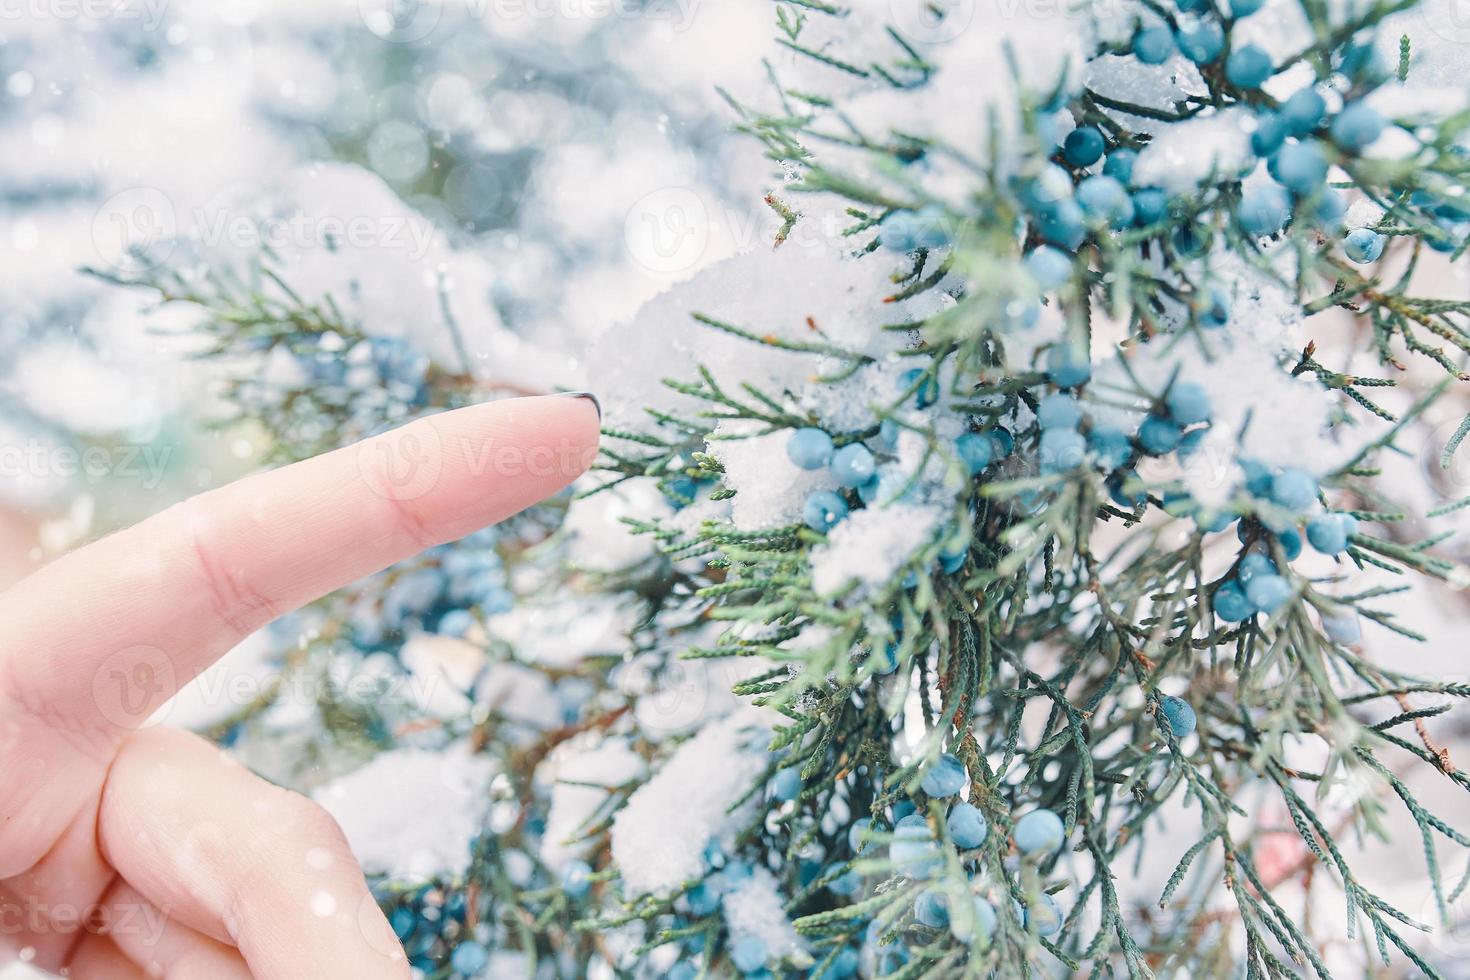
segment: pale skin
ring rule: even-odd
[[[58,559],[0,595],[0,965],[22,956],[44,969],[78,978],[200,980],[410,977],[408,964],[335,820],[310,800],[258,778],[208,741],[166,725],[166,699],[250,633],[328,592],[423,550],[503,519],[560,490],[591,464],[600,428],[595,403],[580,397],[508,399],[434,416],[359,444],[208,492]]]

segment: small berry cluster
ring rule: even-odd
[[[1321,489],[1310,475],[1292,468],[1274,470],[1253,461],[1244,462],[1245,492],[1254,500],[1256,517],[1238,522],[1237,533],[1246,549],[1235,565],[1234,572],[1217,585],[1211,601],[1216,615],[1228,622],[1242,622],[1257,613],[1274,614],[1290,599],[1294,591],[1271,554],[1277,550],[1287,562],[1296,560],[1303,552],[1302,518],[1316,508]],[[1305,519],[1305,539],[1321,554],[1336,555],[1346,551],[1357,528],[1357,519],[1348,513],[1321,511]]]
[[[235,396],[253,411],[280,418],[289,425],[306,423],[303,413],[326,413],[339,416],[350,431],[366,432],[409,417],[427,407],[432,400],[430,359],[411,343],[396,337],[349,337],[332,330],[253,338],[241,342],[246,351],[264,359],[262,368],[237,382]],[[299,394],[304,391],[310,396],[303,400]]]
[[[874,455],[862,442],[853,442],[836,449],[833,437],[820,428],[803,428],[793,432],[787,444],[787,454],[792,463],[804,470],[812,471],[826,469],[840,486],[855,491],[864,502],[871,500],[877,489],[877,467]],[[849,504],[837,491],[818,490],[809,495],[804,506],[805,523],[814,530],[825,533],[842,521],[849,513]]]
[[[425,551],[417,568],[396,569],[386,581],[376,602],[363,601],[354,605],[347,622],[355,644],[365,650],[396,649],[404,636],[417,630],[464,638],[476,621],[476,612],[488,616],[508,612],[515,603],[507,572],[497,548],[503,529],[490,528],[479,531],[458,541]]]
[[[411,966],[423,974],[444,976],[442,964],[447,961],[453,977],[480,977],[491,959],[487,947],[473,936],[473,924],[469,920],[469,900],[465,890],[432,885],[405,890],[393,890],[384,885],[382,894],[377,896],[387,915],[390,926],[403,945]]]
[[[677,921],[681,929],[690,921],[711,919],[719,913],[727,897],[750,881],[754,873],[753,865],[729,856],[717,842],[711,840],[704,848],[704,874],[679,900],[683,915]],[[730,962],[740,975],[765,980],[773,976],[770,964],[781,957],[762,936],[746,931],[726,936],[726,949]],[[666,975],[677,980],[693,980],[702,973],[698,964],[707,946],[705,932],[689,929],[690,935],[678,944],[684,956],[668,970]],[[839,876],[827,873],[818,863],[804,862],[803,880],[809,883],[821,877],[827,881],[826,887],[835,894],[850,896],[856,893],[861,880],[852,872]],[[849,947],[838,951],[823,971],[810,974],[814,980],[843,980],[857,975],[859,956],[858,949]],[[795,768],[779,772],[771,785],[772,798],[788,803],[787,794],[793,799],[800,788],[800,779]]]
[[[1215,5],[1184,0],[1167,23],[1140,24],[1127,51],[1143,65],[1161,65],[1177,54],[1225,81],[1254,155],[1233,178],[1245,178],[1263,161],[1269,178],[1242,182],[1234,207],[1237,227],[1252,238],[1276,235],[1296,217],[1331,233],[1339,233],[1346,208],[1344,194],[1326,185],[1331,165],[1349,166],[1390,128],[1387,119],[1363,98],[1375,81],[1371,45],[1347,46],[1338,70],[1352,85],[1334,112],[1318,87],[1309,85],[1278,102],[1262,90],[1281,68],[1264,48],[1254,44],[1229,45],[1226,34],[1234,22],[1257,13],[1262,3],[1230,3],[1227,19]],[[1066,134],[1051,162],[1017,188],[1039,245],[1026,256],[1026,267],[1043,291],[1055,288],[1074,276],[1075,252],[1089,236],[1176,222],[1172,244],[1181,255],[1199,255],[1205,247],[1189,221],[1175,222],[1198,208],[1198,194],[1173,196],[1166,189],[1133,179],[1141,146],[1124,132],[1111,138],[1089,120]],[[1443,234],[1429,236],[1431,246],[1449,250],[1470,226],[1470,209],[1456,196],[1417,191],[1413,203],[1431,216]],[[1372,263],[1381,257],[1388,236],[1372,228],[1356,227],[1343,237],[1344,255],[1355,263]],[[1200,326],[1211,326],[1206,315],[1211,299],[1207,296],[1200,304]]]
[[[879,457],[863,440],[847,441],[839,447],[831,434],[821,428],[809,427],[793,430],[786,443],[787,458],[800,469],[813,472],[824,470],[841,489],[817,489],[808,494],[803,505],[803,522],[814,531],[826,534],[843,521],[853,509],[877,502],[885,485]],[[1005,427],[995,426],[983,432],[967,431],[954,440],[953,455],[971,476],[978,475],[993,463],[1010,455],[1014,447],[1014,438]],[[912,369],[901,375],[898,384],[908,408],[926,411],[937,405],[940,386],[921,369]],[[896,450],[901,431],[899,424],[888,418],[880,425],[874,442],[880,453],[891,454]],[[962,566],[969,548],[959,545],[941,550],[940,561],[946,572],[954,573]]]
[[[934,882],[918,892],[913,902],[914,941],[923,943],[929,933],[948,930],[956,939],[987,946],[998,925],[995,901],[1009,896],[1009,885],[1001,884],[990,890],[975,885],[982,865],[978,851],[990,837],[988,821],[978,807],[960,798],[950,806],[944,819],[944,833],[956,849],[970,880],[970,888],[961,890],[949,882]],[[901,801],[887,810],[892,830],[885,834],[877,817],[856,820],[848,829],[848,842],[855,857],[870,856],[877,843],[886,840],[889,862],[898,873],[917,882],[941,878],[946,861],[943,844],[925,814],[908,801]],[[1061,849],[1066,837],[1062,819],[1050,809],[1034,809],[1015,821],[1010,838],[1020,859],[1040,865]],[[962,797],[969,775],[958,757],[945,752],[924,771],[919,787],[930,802]],[[1017,924],[1042,936],[1054,936],[1061,928],[1066,915],[1050,894],[1040,891],[1025,905],[1011,898]],[[885,973],[901,966],[910,958],[904,942],[884,946],[881,955]]]

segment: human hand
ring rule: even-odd
[[[336,823],[314,802],[262,780],[192,733],[146,723],[169,697],[252,631],[325,593],[425,549],[498,521],[565,487],[590,465],[599,436],[596,403],[586,398],[544,397],[500,401],[433,416],[358,444],[204,494],[51,563],[0,597],[0,965],[15,955],[78,978],[196,980],[408,977],[408,965]]]

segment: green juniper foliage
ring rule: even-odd
[[[739,127],[760,143],[780,178],[763,197],[778,221],[772,248],[713,267],[656,302],[684,308],[677,329],[699,337],[659,390],[603,391],[610,408],[599,474],[573,508],[655,485],[662,499],[623,510],[628,529],[656,543],[657,553],[621,572],[546,578],[577,546],[548,532],[564,501],[517,529],[433,556],[433,598],[403,613],[393,590],[423,569],[404,568],[317,612],[317,635],[390,654],[410,627],[484,640],[494,660],[583,691],[564,723],[507,745],[486,708],[455,733],[497,760],[522,816],[482,835],[468,870],[411,887],[387,880],[381,892],[413,960],[428,976],[472,975],[487,948],[523,950],[554,974],[844,976],[1332,976],[1323,935],[1346,936],[1335,962],[1439,975],[1431,941],[1470,882],[1466,831],[1409,787],[1416,770],[1470,789],[1426,725],[1470,689],[1372,660],[1363,629],[1417,636],[1393,611],[1413,574],[1466,585],[1440,534],[1414,541],[1378,477],[1413,445],[1434,403],[1459,396],[1470,339],[1470,303],[1427,295],[1425,269],[1459,259],[1470,238],[1465,112],[1430,117],[1415,106],[1416,45],[1387,31],[1413,3],[1145,2],[1018,19],[995,4],[935,4],[916,27],[857,4],[774,3],[778,47],[764,95],[728,94]],[[417,359],[406,345],[359,336],[335,309],[261,300],[249,285],[161,272],[132,283],[205,309],[213,354],[285,349],[316,367],[310,384],[260,400],[245,380],[232,389],[243,412],[269,426],[286,456],[470,398],[473,378]],[[597,595],[634,611],[620,648],[551,668],[478,629],[512,602],[578,603]],[[547,856],[547,759],[564,746],[623,743],[648,766],[602,793],[566,841],[579,857]],[[1385,835],[1390,808],[1402,808],[1422,835],[1424,906],[1399,908],[1359,874],[1360,839]],[[670,737],[653,730],[638,706],[688,669],[733,678],[736,700]],[[1286,908],[1279,886],[1307,875],[1342,894],[1333,925]],[[328,354],[361,345],[378,375],[349,384]],[[655,356],[652,313],[635,320],[631,357]],[[782,324],[762,321],[767,287],[793,310]],[[1470,417],[1435,448],[1447,468],[1470,427]],[[638,663],[644,687],[609,682],[607,668]],[[845,222],[833,241],[802,228],[834,212]],[[1284,56],[1257,43],[1276,23],[1295,48]],[[528,596],[505,570],[525,566],[541,574]],[[377,717],[376,749],[396,745],[391,718]],[[466,592],[455,582],[493,568],[501,577]],[[365,605],[384,621],[376,634],[353,619]],[[1420,519],[1452,516],[1467,500],[1449,500]],[[1168,862],[1150,895],[1144,865]],[[1154,88],[1118,82],[1145,69]]]

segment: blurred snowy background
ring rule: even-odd
[[[176,263],[182,238],[218,261],[269,249],[281,258],[295,292],[350,303],[370,334],[412,335],[431,350],[450,348],[445,306],[461,327],[476,376],[513,391],[583,384],[590,372],[580,355],[596,335],[665,285],[766,235],[754,193],[764,172],[754,143],[729,134],[731,114],[714,87],[723,74],[751,76],[770,33],[768,18],[698,7],[697,1],[470,0],[405,5],[387,0],[200,0],[7,4],[0,18],[0,143],[0,369],[0,583],[79,538],[145,513],[252,464],[266,450],[243,431],[211,432],[205,371],[189,361],[188,311],[144,309],[144,298],[81,272],[137,273],[134,248]]]

